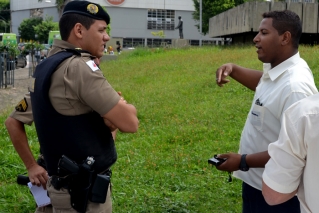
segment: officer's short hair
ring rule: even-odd
[[[300,18],[297,14],[293,12],[288,10],[283,10],[285,11],[272,11],[264,13],[262,14],[263,18],[272,18],[272,26],[278,31],[279,35],[281,35],[287,31],[289,31],[291,34],[292,43],[295,48],[298,48],[299,44],[299,41],[302,34],[302,24]]]
[[[89,29],[91,25],[96,21],[94,20],[104,20],[108,25],[110,22],[110,17],[106,11],[99,5],[91,2],[85,1],[70,1],[64,8],[61,19],[60,18],[59,25],[61,37],[62,40],[67,40],[69,36],[71,31],[76,23],[80,23],[87,29]]]
[[[89,29],[91,25],[95,22],[95,20],[89,17],[77,14],[69,13],[71,14],[69,14],[62,16],[59,22],[59,26],[61,38],[63,40],[68,40],[71,31],[77,22],[81,24],[87,29]]]

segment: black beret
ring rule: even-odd
[[[90,17],[91,18],[99,20],[105,20],[108,25],[110,21],[110,18],[107,12],[98,4],[86,1],[72,1],[68,3],[65,5],[62,16],[67,14],[74,13]]]

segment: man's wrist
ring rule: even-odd
[[[241,159],[239,167],[240,170],[245,172],[249,170],[249,166],[247,165],[246,158],[247,154],[242,154],[241,157]]]

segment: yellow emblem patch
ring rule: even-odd
[[[99,10],[97,6],[94,4],[89,4],[87,7],[88,12],[92,13],[90,14],[94,14],[98,13],[98,9]]]
[[[28,107],[28,104],[25,98],[23,99],[17,104],[15,108],[16,110],[17,111],[22,112],[26,112]]]

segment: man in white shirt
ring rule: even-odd
[[[318,92],[314,82],[313,76],[306,62],[300,58],[298,50],[299,40],[302,32],[301,21],[297,14],[287,10],[285,11],[271,11],[263,14],[263,19],[260,24],[259,28],[259,32],[253,40],[257,49],[258,59],[264,63],[264,72],[259,71],[246,68],[233,64],[226,64],[220,67],[216,73],[216,80],[218,85],[222,86],[230,81],[225,77],[229,76],[236,80],[251,90],[255,91],[255,95],[241,136],[239,154],[233,153],[222,154],[218,157],[228,159],[224,163],[217,167],[220,170],[234,172],[234,176],[242,180],[243,184],[242,197],[243,195],[243,213],[268,213],[285,212],[289,213],[300,212],[298,199],[295,196],[288,201],[280,205],[270,206],[266,203],[262,195],[262,175],[265,165],[270,158],[267,151],[269,144],[277,140],[281,126],[282,113],[290,106],[299,100]]]
[[[282,126],[279,137],[277,141],[269,145],[268,152],[271,157],[266,165],[263,175],[263,183],[262,192],[268,204],[273,205],[277,205],[288,200],[297,193],[300,203],[302,213],[319,212],[319,180],[318,182],[319,169],[318,164],[319,160],[319,156],[318,152],[319,148],[319,133],[318,129],[319,123],[319,93],[308,98],[302,100],[293,105],[285,111],[282,121]]]

